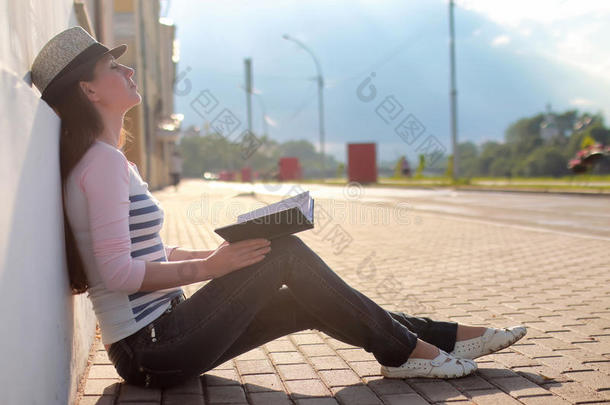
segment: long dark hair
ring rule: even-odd
[[[67,217],[64,193],[68,176],[87,151],[93,144],[98,136],[102,133],[104,126],[101,116],[83,92],[78,81],[66,87],[60,98],[52,102],[51,106],[59,116],[61,120],[60,139],[60,168],[62,191],[62,196],[67,267],[72,294],[80,294],[86,292],[89,287],[83,259],[79,251],[74,234]],[[94,71],[95,63],[81,76],[80,81],[92,81],[94,77]],[[130,134],[122,128],[118,146],[121,150],[125,145],[127,139],[131,140]]]

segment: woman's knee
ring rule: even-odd
[[[298,249],[304,246],[306,246],[304,242],[297,236],[293,234],[288,234],[290,235],[285,235],[278,238],[271,239],[271,246],[272,252],[274,248],[283,249]]]

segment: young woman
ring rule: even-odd
[[[383,376],[395,378],[424,377],[452,378],[468,375],[477,368],[473,359],[507,347],[526,334],[524,326],[500,329],[470,326],[388,311],[345,283],[327,264],[298,237],[292,235],[272,240],[257,239],[221,244],[212,251],[191,250],[164,246],[159,234],[163,221],[163,209],[140,176],[136,166],[127,160],[121,149],[125,143],[123,121],[125,112],[142,101],[133,79],[134,70],[116,62],[127,46],[109,49],[96,41],[78,26],[62,32],[50,40],[40,52],[32,65],[32,81],[61,119],[60,160],[64,202],[66,250],[71,287],[74,293],[88,292],[101,328],[103,342],[117,371],[128,383],[153,387],[168,387],[211,369],[232,358],[278,337],[305,329],[317,329],[337,339],[371,352],[379,362]],[[187,300],[181,286],[205,280],[211,280]]]

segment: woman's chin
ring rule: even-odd
[[[135,90],[135,94],[133,98],[132,105],[130,108],[140,104],[142,102],[142,98],[140,94],[136,91]]]

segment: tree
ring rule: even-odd
[[[447,167],[445,172],[445,176],[448,177],[453,177],[454,165],[453,159],[453,155],[449,155],[447,159]]]
[[[494,159],[489,168],[489,175],[495,177],[511,177],[513,165],[508,157],[499,156]]]
[[[521,176],[531,177],[536,176],[551,176],[556,177],[569,174],[567,167],[567,163],[563,153],[558,147],[550,146],[542,146],[533,151],[519,167],[515,174]]]
[[[420,154],[419,157],[419,162],[418,166],[416,170],[415,176],[416,178],[420,178],[423,176],[423,172],[425,168],[426,164],[425,160],[425,156],[422,154]]]
[[[458,144],[458,156],[459,158],[458,162],[459,166],[458,168],[460,177],[472,177],[476,175],[478,171],[477,169],[478,149],[476,145],[472,142],[464,142]],[[451,165],[453,166],[453,161],[451,161]]]
[[[540,127],[544,118],[544,114],[539,114],[533,117],[521,119],[509,126],[505,133],[505,143],[511,147],[512,156],[517,157],[524,157],[537,147],[543,144],[543,140],[540,133]]]
[[[270,173],[277,169],[278,159],[283,156],[293,156],[298,157],[302,168],[304,177],[311,177],[321,174],[321,154],[315,151],[314,145],[305,140],[288,141],[281,144],[266,136],[257,136],[257,142],[252,152],[245,153],[244,146],[239,141],[229,140],[225,137],[215,132],[204,136],[191,136],[182,138],[179,147],[184,158],[184,176],[191,177],[201,177],[205,171],[218,172],[222,170],[238,170],[248,165],[252,170]],[[333,156],[326,155],[325,164],[327,170],[335,173],[338,163]]]

